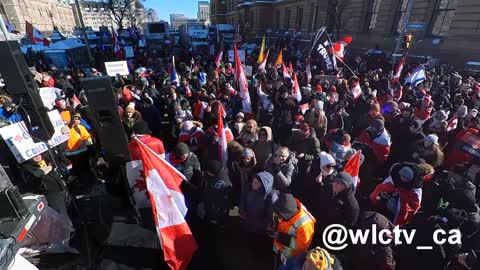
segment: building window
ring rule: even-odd
[[[368,2],[368,6],[365,23],[364,26],[364,32],[372,32],[375,28],[376,23],[380,4],[380,0],[369,0]]]
[[[285,17],[284,24],[284,28],[288,30],[290,25],[290,20],[291,10],[288,8],[286,8],[285,11]]]
[[[296,24],[295,26],[296,30],[301,31],[302,27],[303,12],[303,8],[301,7],[297,7],[296,20]]]
[[[458,0],[437,0],[437,2],[430,21],[429,28],[429,33],[433,36],[445,36],[449,29],[453,19]]]
[[[397,4],[397,8],[394,17],[391,30],[392,35],[396,35],[400,33],[401,33],[403,24],[404,24],[405,14],[408,2],[408,0],[399,0]]]
[[[275,28],[278,29],[280,28],[280,10],[276,10],[275,13]]]

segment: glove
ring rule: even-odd
[[[289,246],[292,238],[292,236],[288,234],[284,233],[278,233],[278,235],[276,237],[276,241],[281,244],[285,246]]]
[[[64,134],[69,133],[70,129],[68,126],[64,125],[61,129],[61,133]]]

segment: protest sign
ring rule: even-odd
[[[115,74],[125,75],[129,75],[129,71],[127,63],[127,61],[115,61],[111,62],[105,62],[105,65],[108,76],[113,77],[117,75]]]
[[[50,110],[52,110],[54,107],[56,98],[58,98],[60,93],[62,90],[58,88],[48,87],[41,87],[43,88],[39,88],[39,94],[45,107],[46,107]]]

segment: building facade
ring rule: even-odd
[[[95,1],[80,1],[79,3],[84,23],[86,27],[91,27],[93,31],[98,31],[100,26],[105,26],[116,29],[117,25],[115,24],[111,18],[111,11],[103,5],[103,3]],[[80,24],[79,17],[78,13],[76,9],[74,9],[75,18],[79,26]]]
[[[170,27],[174,29],[178,30],[180,26],[185,24],[187,19],[184,14],[170,14]]]
[[[363,48],[367,49],[376,47],[386,51],[392,51],[396,40],[405,21],[405,16],[408,0],[270,0],[211,0],[211,19],[213,24],[224,23],[240,25],[252,36],[261,36],[269,29],[276,33],[293,32],[300,32],[302,39],[310,40],[311,33],[323,26],[327,27],[334,37],[349,35],[353,37],[352,48]],[[410,21],[411,28],[406,32],[414,35],[413,43],[409,53],[419,55],[429,55],[460,64],[470,60],[480,61],[478,51],[480,44],[480,0],[415,0]]]
[[[210,22],[210,5],[208,1],[198,1],[198,5],[197,18],[200,22],[201,21],[208,23]]]
[[[74,16],[73,6],[66,0],[27,0],[23,1],[11,0],[0,0],[0,10],[2,14],[10,24],[12,24],[18,31],[25,32],[25,22],[28,21],[32,23],[32,25],[45,34],[48,35],[53,31],[53,27],[56,26],[61,31],[66,34],[72,33],[76,23]]]

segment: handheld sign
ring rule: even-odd
[[[117,76],[116,75],[116,74],[125,75],[129,75],[129,71],[127,61],[115,61],[111,62],[105,62],[105,65],[108,76],[113,77]]]

